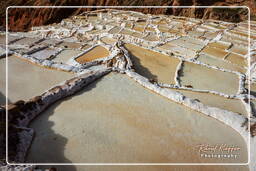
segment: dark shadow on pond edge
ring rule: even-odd
[[[48,144],[43,144],[46,146],[50,145],[49,146],[50,150],[49,152],[49,156],[40,156],[35,159],[34,156],[40,155],[40,149],[36,150],[38,149],[33,148],[33,143],[41,143],[39,142],[41,141],[37,140],[37,136],[43,136],[41,135],[37,135],[37,132],[35,132],[34,141],[33,139],[31,147],[28,151],[27,157],[26,158],[26,162],[31,163],[29,162],[36,163],[66,163],[73,164],[71,163],[73,162],[66,158],[64,153],[65,147],[68,141],[69,140],[65,137],[55,132],[52,129],[55,123],[51,121],[49,121],[49,117],[51,117],[55,112],[56,107],[58,106],[65,101],[70,100],[76,96],[83,94],[83,93],[91,90],[96,87],[96,84],[103,78],[100,78],[95,81],[91,83],[73,95],[71,96],[66,97],[56,102],[50,106],[42,113],[34,119],[31,123],[35,122],[48,121],[48,122],[43,124],[43,126],[45,130],[39,134],[42,134],[47,133],[47,141],[51,141],[54,143]],[[76,171],[76,167],[72,165],[68,165],[70,166],[53,166],[51,167],[58,168],[62,168],[59,170]],[[52,166],[41,166],[43,167],[38,167],[41,168],[49,168]],[[44,161],[38,161],[38,159],[39,159]],[[77,161],[72,161],[75,162]]]
[[[159,81],[158,80],[158,79],[157,75],[154,75],[149,69],[145,67],[141,64],[141,59],[140,61],[139,57],[137,57],[131,54],[131,53],[130,51],[131,59],[131,60],[134,65],[135,71],[139,74],[155,82]]]

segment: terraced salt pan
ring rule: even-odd
[[[219,42],[211,42],[213,43],[209,43],[208,46],[211,47],[222,49],[224,50],[229,48],[230,46],[230,44],[226,44]]]
[[[192,63],[184,62],[183,72],[180,78],[182,86],[192,86],[193,88],[205,90],[212,90],[220,92],[227,94],[236,94],[238,90],[239,86],[239,79],[237,75],[232,73],[220,71],[218,70],[212,69],[196,64]]]
[[[155,28],[151,27],[146,27],[146,29],[144,30],[151,32],[155,32]]]
[[[36,52],[32,54],[31,55],[31,56],[36,58],[39,59],[49,59],[55,56],[55,54],[57,54],[59,50],[55,49],[47,48],[48,49],[41,50]]]
[[[47,45],[53,45],[57,44],[61,42],[60,40],[52,39],[46,39],[41,42],[40,43],[40,44]]]
[[[119,32],[121,28],[119,27],[115,27],[113,28],[108,32],[111,34],[115,34]]]
[[[205,48],[204,48],[202,52],[210,56],[216,57],[219,58],[224,59],[225,56],[228,55],[228,52],[227,52],[222,49],[211,47],[207,47]]]
[[[190,31],[187,33],[189,36],[198,38],[204,34],[204,32],[193,30],[194,31]]]
[[[209,118],[204,115],[178,104],[168,100],[144,88],[126,76],[121,74],[111,74],[92,84],[73,97],[67,98],[58,103],[54,104],[34,120],[30,126],[37,132],[27,157],[27,162],[117,162],[206,162],[241,162],[246,160],[246,146],[241,136],[232,129],[214,119]],[[230,144],[241,147],[240,155],[238,159],[214,159],[200,158],[196,146],[201,143],[214,144]]]
[[[210,56],[202,54],[197,58],[197,60],[210,65],[215,66],[226,69],[234,71],[236,71],[244,73],[246,72],[246,69],[238,66],[237,65],[233,65],[227,62],[224,61],[226,60],[218,59],[219,58],[214,58]]]
[[[85,44],[81,46],[83,47],[79,48],[82,50],[86,50],[92,47],[93,46],[89,44]],[[76,50],[77,50],[77,49],[76,48]]]
[[[184,34],[180,33],[180,30],[174,29],[170,29],[168,32],[171,34],[176,34],[180,36],[184,36],[182,35]]]
[[[123,30],[119,33],[122,34],[128,35],[132,36],[134,32],[135,31],[133,31],[126,29],[121,29]]]
[[[15,56],[8,57],[8,90],[9,92],[8,97],[11,102],[14,102],[18,100],[27,100],[42,93],[50,88],[55,85],[59,83],[68,79],[72,78],[74,75],[64,72],[52,70],[40,67],[32,64]],[[5,67],[6,58],[0,60],[0,73],[5,73]],[[0,90],[5,96],[5,88],[6,80],[1,78],[0,86]]]
[[[88,31],[87,34],[90,35],[97,34],[106,33],[106,30],[91,30],[93,31]]]
[[[0,44],[5,45],[6,43],[6,36],[4,35],[0,35]],[[17,36],[14,36],[8,35],[8,41],[9,43],[21,37]]]
[[[157,49],[165,51],[170,51],[178,55],[182,56],[186,58],[194,58],[196,54],[196,51],[189,49],[188,49],[184,47],[178,46],[175,44],[170,42],[168,43],[167,43],[163,45],[156,48]]]
[[[129,52],[133,55],[132,60],[135,66],[135,68],[136,72],[150,79],[157,80],[160,82],[166,83],[175,84],[175,74],[177,66],[178,65],[180,61],[178,59],[155,52],[148,49],[142,48],[141,47],[130,44],[125,44],[125,46]]]
[[[229,50],[232,52],[237,53],[241,55],[246,55],[248,53],[248,49],[240,47],[234,46],[232,46]]]
[[[202,42],[199,40],[194,39],[186,36],[187,37],[182,37],[178,39],[171,41],[172,44],[179,45],[179,46],[194,50],[195,51],[201,50],[204,46],[203,42]]]
[[[165,32],[165,33],[169,31],[171,29],[167,26],[163,26],[161,24],[158,28],[161,32]]]
[[[81,43],[71,42],[63,42],[57,46],[63,48],[65,48],[78,49],[83,45]]]
[[[139,32],[143,32],[144,28],[143,26],[139,25],[135,25],[132,29]]]
[[[209,40],[214,38],[220,33],[216,32],[207,32],[201,37],[208,40]]]
[[[247,66],[247,62],[246,59],[239,55],[232,53],[230,53],[225,59],[225,60],[229,61],[234,64],[238,65],[242,67],[246,67]]]
[[[67,50],[69,49],[61,51],[57,56],[56,54],[56,56],[53,60],[53,61],[66,63],[67,61],[71,59],[71,58],[76,56],[80,54],[81,53],[83,52],[79,50]]]
[[[97,46],[93,48],[83,55],[75,59],[75,60],[81,64],[85,64],[84,63],[92,61],[98,59],[103,58],[109,56],[109,51],[105,48],[101,46]]]
[[[132,34],[133,37],[142,38],[143,36],[143,34],[142,33],[134,32]]]
[[[118,41],[116,39],[109,37],[103,37],[102,36],[101,41],[107,44],[113,45]]]
[[[191,91],[183,90],[176,90],[179,92],[188,97],[193,99],[197,99],[201,102],[208,105],[213,107],[217,107],[222,109],[231,111],[242,114],[243,115],[248,116],[247,112],[244,106],[241,101],[242,100],[233,99],[229,99],[219,96],[207,93],[203,93]]]
[[[248,47],[248,40],[243,39],[238,37],[227,35],[224,34],[224,35],[221,40],[224,41],[228,42],[232,42],[234,45],[239,46],[241,45],[245,47]]]
[[[16,45],[27,45],[31,46],[31,45],[35,44],[35,43],[40,41],[40,38],[31,38],[25,37],[27,38],[24,38],[14,42],[13,44]]]
[[[152,33],[151,33],[143,39],[146,39],[144,40],[151,41],[158,41],[159,39],[157,36]]]

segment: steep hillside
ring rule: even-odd
[[[9,0],[0,2],[0,23],[3,27],[5,24],[5,10],[7,6],[15,5],[32,6],[72,6],[70,5],[84,6],[88,5],[93,6],[144,6],[148,5],[181,6],[213,6],[221,6],[225,5],[230,6],[235,6],[242,5],[247,6],[251,8],[251,15],[253,19],[256,12],[255,0],[207,0],[209,1],[201,0],[161,0],[157,1],[149,0],[123,0],[125,1],[117,0],[71,0],[28,0],[30,1],[22,0]],[[9,12],[9,29],[13,31],[27,31],[33,26],[38,26],[61,21],[62,19],[72,15],[77,14],[82,11],[94,10],[92,9],[10,9]],[[247,19],[247,9],[228,9],[223,10],[217,9],[202,9],[198,8],[180,9],[165,8],[161,9],[136,8],[138,9],[131,9],[138,11],[146,13],[157,14],[170,14],[180,16],[203,18],[207,19],[210,18],[214,19],[218,19],[231,22],[238,22]]]

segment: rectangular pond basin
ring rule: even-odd
[[[143,36],[143,34],[138,32],[133,32],[132,35],[133,37],[142,38]]]
[[[203,42],[202,42],[199,40],[197,40],[191,37],[189,37],[185,36],[187,37],[182,37],[178,39],[171,41],[170,43],[183,47],[184,47],[191,50],[196,51],[200,50],[204,47]]]
[[[215,95],[208,93],[203,93],[186,90],[175,90],[174,88],[174,90],[179,92],[188,97],[193,99],[197,99],[202,103],[210,106],[215,107],[226,110],[232,111],[245,116],[246,116],[247,118],[248,114],[246,110],[245,107],[241,101],[242,100],[234,99],[227,99],[227,98],[216,95]]]
[[[191,49],[186,48],[175,44],[175,43],[174,43],[171,42],[167,43],[158,47],[157,48],[157,49],[165,51],[169,51],[177,55],[179,55],[186,58],[194,58],[196,54],[196,51],[195,51]]]
[[[229,53],[225,51],[225,50],[213,47],[208,46],[206,47],[202,50],[202,53],[206,54],[213,57],[224,59],[224,57]]]
[[[219,48],[220,49],[226,50],[227,49],[231,46],[231,43],[226,43],[228,44],[220,42],[216,41],[218,42],[213,42],[208,44],[209,47]]]
[[[113,45],[118,41],[115,39],[110,37],[104,36],[106,37],[102,37],[100,40],[105,43],[108,44]]]
[[[162,32],[168,33],[167,32],[171,29],[167,26],[163,26],[161,25],[157,28]]]
[[[9,35],[8,37],[8,41],[9,43],[15,41],[13,40],[17,40],[21,38],[20,36],[13,36]],[[6,45],[6,35],[0,35],[0,44],[5,45]]]
[[[158,36],[152,33],[148,33],[150,34],[148,35],[144,38],[144,40],[151,41],[157,41],[160,39],[157,37]]]
[[[152,79],[160,82],[174,84],[175,82],[175,74],[177,66],[180,62],[179,59],[164,55],[160,53],[154,52],[154,51],[130,44],[124,44],[127,49],[132,55],[132,60],[135,66],[135,68],[136,72],[137,72],[143,76],[149,78],[147,79]]]
[[[135,31],[133,31],[126,29],[121,29],[123,30],[119,33],[122,34],[128,35],[132,36],[134,32]]]
[[[218,34],[218,32],[206,32],[202,37],[202,38],[210,40],[211,39],[215,38]]]
[[[144,31],[144,27],[142,25],[136,24],[132,29],[139,32],[143,32]]]
[[[201,54],[197,59],[197,60],[210,65],[215,66],[226,69],[234,71],[236,71],[244,73],[246,72],[246,69],[236,65],[231,64],[233,63],[226,62],[226,61],[222,59],[216,58],[203,54]]]
[[[58,51],[57,49],[47,48],[42,50],[41,50],[31,54],[31,56],[36,58],[39,59],[49,59],[55,56],[58,52]]]
[[[149,32],[155,32],[155,28],[148,26],[147,26],[145,30]]]
[[[45,45],[54,45],[59,43],[62,41],[55,39],[46,39],[41,42],[40,43],[40,44]]]
[[[66,72],[48,69],[35,65],[15,56],[8,57],[8,88],[9,92],[8,97],[11,102],[14,102],[18,100],[27,100],[33,97],[41,94],[45,91],[49,89],[53,86],[73,77],[74,75]],[[0,60],[0,73],[4,73],[5,69],[6,59],[4,58]],[[6,80],[1,78],[0,86],[0,90],[5,96],[5,86]]]
[[[218,70],[208,68],[197,64],[186,62],[184,62],[183,70],[182,75],[180,78],[181,80],[181,84],[184,86],[191,86],[196,89],[207,90],[213,90],[219,92],[221,92],[227,94],[236,94],[238,90],[239,86],[239,79],[237,75],[232,73],[220,71]]]
[[[193,31],[188,31],[187,35],[188,34],[191,38],[192,37],[198,38],[204,34],[204,32],[199,31],[195,30],[191,30]]]
[[[87,62],[88,62],[98,59],[103,58],[109,56],[109,54],[110,54],[108,50],[102,46],[97,46],[93,48],[83,55],[82,55],[75,59],[78,63],[83,64]]]
[[[78,50],[67,49],[62,51],[54,58],[53,57],[53,61],[57,62],[61,62],[65,63],[71,59],[71,58],[76,56],[82,53],[82,51]]]
[[[234,53],[230,53],[225,59],[226,60],[241,67],[247,67],[247,60],[242,56]]]
[[[236,45],[237,46],[243,45],[244,47],[248,47],[248,40],[243,39],[236,36],[228,35],[226,35],[224,34],[221,40],[223,41],[232,42],[232,44]]]
[[[115,27],[113,28],[108,32],[111,34],[115,34],[119,32],[121,28],[119,27]]]
[[[62,42],[62,43],[58,45],[58,47],[65,48],[71,49],[69,48],[74,49],[78,49],[83,45],[81,43],[73,42]]]
[[[36,135],[27,156],[27,162],[37,162],[44,163],[48,162],[57,163],[89,163],[98,162],[102,163],[109,162],[134,162],[157,163],[164,162],[168,163],[177,162],[243,162],[247,161],[247,148],[243,139],[236,131],[216,120],[188,108],[184,106],[168,100],[144,88],[126,76],[121,74],[110,74],[91,84],[80,92],[73,96],[62,100],[54,104],[34,120],[30,125],[35,131]],[[235,159],[202,158],[198,152],[197,146],[202,143],[213,144],[228,144],[240,147],[239,158]]]
[[[229,50],[229,51],[240,54],[241,55],[246,55],[248,52],[248,48],[245,48],[237,46],[232,46]]]
[[[42,39],[40,38],[31,38],[25,37],[27,38],[24,38],[14,42],[13,44],[16,45],[26,45],[31,46],[40,41]]]

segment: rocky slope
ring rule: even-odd
[[[67,0],[62,1],[60,0],[55,1],[51,0],[32,0],[28,1],[20,0],[12,1],[14,0],[9,0],[0,2],[1,7],[0,14],[0,25],[5,25],[5,10],[7,6],[16,5],[31,6],[68,6],[72,5],[79,6],[87,6],[85,5],[94,6],[145,6],[149,5],[156,6],[156,5],[163,6],[161,5],[168,6],[224,6],[222,5],[231,6],[240,6],[242,5],[250,7],[251,13],[252,18],[254,18],[256,10],[255,1],[253,0],[212,0],[208,1],[200,0],[162,0],[158,1],[148,0],[140,1],[142,0],[134,0],[136,1],[126,0],[123,1],[119,0],[101,0],[97,1],[93,0],[73,0],[75,1]],[[83,11],[94,10],[85,8],[83,9],[13,9],[9,11],[9,19],[10,25],[9,29],[13,31],[27,31],[33,26],[37,26],[44,25],[56,22],[60,22],[63,18],[67,18],[69,16],[77,14]],[[247,19],[247,9],[234,9],[224,10],[192,8],[186,9],[158,9],[160,8],[152,9],[144,8],[140,9],[131,9],[138,11],[146,13],[157,14],[167,14],[181,16],[203,18],[207,19],[209,18],[233,22],[238,22]]]

